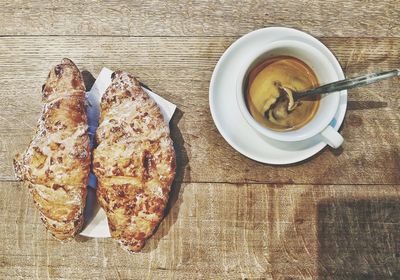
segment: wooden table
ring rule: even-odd
[[[208,88],[213,68],[226,48],[239,37],[253,30],[268,26],[286,26],[301,29],[317,37],[335,53],[347,76],[400,67],[400,2],[396,0],[366,1],[329,0],[325,1],[241,1],[104,1],[10,1],[0,1],[0,279],[151,279],[240,278],[299,279],[400,279],[400,79],[393,79],[351,91],[349,95],[348,110],[341,132],[345,139],[343,147],[337,150],[327,148],[305,162],[286,166],[273,166],[261,164],[242,156],[226,143],[213,124],[208,105]],[[176,104],[179,109],[170,125],[178,156],[178,170],[167,215],[141,254],[129,255],[110,239],[81,239],[65,244],[56,241],[44,229],[27,189],[14,180],[11,158],[27,146],[33,134],[41,108],[40,89],[50,68],[64,57],[72,58],[84,72],[89,86],[103,66],[132,72],[156,92]]]

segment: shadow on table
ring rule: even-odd
[[[82,75],[86,89],[86,91],[89,91],[93,85],[96,79],[94,77],[89,71],[85,70],[83,70],[82,73]]]
[[[317,213],[318,247],[318,271],[319,279],[400,279],[400,200],[394,199],[381,199],[376,200],[324,201],[318,204]]]

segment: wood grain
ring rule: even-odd
[[[132,72],[155,91],[177,105],[180,111],[174,119],[172,127],[180,157],[184,182],[222,182],[241,183],[245,182],[303,184],[400,184],[400,142],[396,140],[400,132],[400,100],[399,79],[392,79],[364,88],[352,90],[349,95],[349,109],[342,130],[345,141],[343,148],[335,151],[328,148],[304,163],[281,167],[259,164],[239,154],[224,141],[214,125],[208,108],[208,87],[213,68],[223,52],[235,39],[230,37],[198,38],[171,38],[101,37],[82,43],[82,37],[20,37],[16,38],[0,38],[0,83],[4,85],[0,89],[0,156],[5,159],[0,162],[0,180],[13,180],[11,162],[15,153],[24,149],[30,140],[40,111],[40,89],[50,67],[66,55],[76,61],[82,70],[89,70],[95,77],[104,65],[113,69],[122,69]],[[400,48],[400,38],[322,38],[323,42],[334,51],[348,76],[379,70],[392,69],[399,66]]]
[[[228,1],[187,1],[183,0],[165,1],[160,0],[152,1],[58,1],[41,1],[37,0],[25,1],[7,1],[1,0],[0,35],[109,35],[144,36],[239,36],[256,29],[268,26],[286,26],[301,29],[318,36],[387,37],[400,35],[400,28],[398,23],[400,19],[400,3],[395,0],[367,1],[360,0],[354,1],[339,0],[317,1],[311,1],[305,0],[288,2],[284,0],[266,1],[255,0],[251,1],[232,0]]]
[[[281,167],[260,164],[242,156],[226,143],[213,124],[208,105],[208,94],[210,78],[216,63],[227,47],[239,37],[256,29],[268,26],[287,26],[306,31],[317,37],[333,51],[348,76],[399,68],[400,45],[400,2],[395,0],[365,1],[329,0],[325,1],[303,0],[290,2],[281,0],[221,1],[125,1],[43,1],[0,1],[0,279],[9,279],[315,279],[400,279],[400,99],[399,78],[350,91],[347,114],[341,132],[345,139],[343,147],[337,150],[326,149],[305,162]],[[141,254],[129,255],[110,239],[91,239],[80,237],[66,245],[58,242],[45,231],[27,189],[15,181],[11,164],[14,155],[26,148],[33,134],[41,108],[40,89],[50,68],[64,57],[69,57],[77,63],[88,81],[93,81],[103,66],[132,72],[154,91],[176,104],[179,108],[170,124],[177,154],[177,175],[169,204],[169,212]]]
[[[396,279],[400,274],[400,257],[398,253],[400,238],[400,211],[398,201],[400,195],[396,186],[314,186],[205,184],[201,183],[183,184],[172,208],[141,254],[129,255],[110,239],[81,239],[65,244],[60,243],[46,233],[27,190],[18,183],[1,182],[0,186],[1,208],[0,217],[2,221],[0,228],[2,243],[0,247],[0,273],[2,279],[31,278],[72,279],[153,279],[212,278],[235,279],[239,278],[296,279],[329,278],[334,275],[343,279],[359,279],[367,277],[378,279]]]

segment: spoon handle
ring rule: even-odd
[[[329,93],[349,89],[374,83],[381,80],[386,79],[391,77],[400,76],[400,69],[396,69],[394,70],[377,73],[368,74],[363,76],[342,80],[324,85],[316,88],[298,93],[293,96],[297,100],[304,97],[311,96],[324,93]]]

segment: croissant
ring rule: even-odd
[[[83,225],[83,213],[86,197],[86,186],[90,169],[90,153],[87,120],[85,106],[85,87],[81,73],[74,63],[70,60],[65,58],[62,62],[51,70],[46,82],[42,88],[42,100],[44,104],[40,118],[38,122],[36,133],[25,152],[16,156],[14,160],[14,167],[17,178],[25,182],[28,186],[34,202],[40,212],[41,219],[50,233],[60,240],[68,240],[77,234]]]
[[[97,195],[99,204],[106,212],[112,237],[118,241],[128,252],[136,252],[140,251],[163,217],[173,179],[175,175],[175,154],[168,127],[158,106],[141,87],[138,80],[126,72],[118,71],[112,74],[112,83],[103,95],[101,102],[101,112],[99,124],[96,134],[96,138],[98,145],[93,154],[93,170],[98,180]]]

